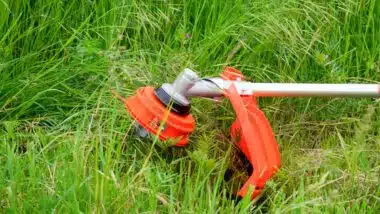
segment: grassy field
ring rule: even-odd
[[[223,181],[224,170],[234,164],[231,142],[227,140],[229,127],[235,116],[228,102],[216,104],[208,100],[194,99],[192,112],[197,119],[197,127],[188,148],[168,148],[134,138],[132,120],[118,100],[111,94],[112,89],[125,96],[131,96],[138,87],[148,85],[158,86],[162,83],[171,81],[186,67],[194,69],[202,76],[219,74],[224,66],[229,65],[240,69],[250,80],[260,82],[292,82],[335,83],[356,82],[375,83],[380,81],[380,0],[275,0],[271,1],[247,0],[226,1],[214,0],[203,1],[129,0],[79,0],[75,1],[55,0],[0,0],[0,213],[126,213],[244,213],[248,212],[303,213],[378,213],[380,209],[380,101],[375,99],[325,98],[261,98],[259,103],[272,125],[281,151],[282,169],[268,184],[260,200],[253,202],[245,199],[236,204],[228,198],[232,187]]]

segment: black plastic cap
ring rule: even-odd
[[[155,89],[155,93],[156,97],[160,100],[161,103],[167,107],[171,106],[171,111],[179,115],[180,115],[184,116],[189,114],[191,106],[189,105],[184,105],[180,103],[176,102],[176,100],[171,97],[162,87],[158,87],[160,88]]]

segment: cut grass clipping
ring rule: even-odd
[[[379,183],[380,163],[380,103],[374,99],[326,98],[268,98],[259,100],[260,106],[272,124],[282,155],[282,168],[274,179],[270,181],[259,201],[250,202],[247,198],[236,204],[228,197],[233,188],[222,180],[224,171],[231,166],[237,166],[233,156],[234,150],[228,137],[228,128],[235,116],[227,101],[218,104],[202,99],[194,100],[192,112],[197,119],[197,127],[188,148],[171,148],[153,146],[134,137],[132,120],[118,100],[111,94],[112,89],[125,96],[131,96],[138,87],[146,85],[158,86],[165,82],[170,82],[186,67],[194,69],[202,76],[217,76],[226,64],[239,68],[252,82],[373,83],[380,82],[380,0],[348,0],[314,1],[309,0],[237,1],[138,1],[122,0],[116,1],[0,0],[0,212],[42,213],[75,213],[84,212],[113,213],[130,212],[195,213],[296,212],[377,213],[380,209],[380,187]]]

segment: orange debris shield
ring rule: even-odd
[[[231,127],[231,135],[234,140],[236,145],[243,153],[247,158],[253,168],[253,173],[237,193],[238,196],[243,197],[247,194],[250,186],[254,187],[254,190],[250,198],[253,199],[260,194],[268,179],[269,179],[276,173],[280,166],[280,155],[274,134],[263,112],[257,107],[255,99],[253,96],[242,97],[238,94],[234,85],[230,85],[232,86],[226,91],[226,95],[229,99],[235,111],[237,117]]]

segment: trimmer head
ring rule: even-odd
[[[170,104],[173,106],[170,102],[165,103],[158,98],[160,98],[159,94],[162,89],[155,89],[149,86],[138,89],[135,95],[125,100],[125,106],[129,112],[138,124],[138,132],[142,138],[149,133],[159,136],[159,139],[164,141],[169,139],[179,141],[174,145],[179,146],[185,146],[188,142],[189,136],[193,131],[195,127],[195,121],[192,115],[188,111],[186,107],[176,104],[176,111],[172,110],[169,110]]]

